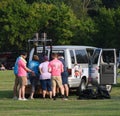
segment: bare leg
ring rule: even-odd
[[[33,99],[34,92],[31,92],[30,99]]]
[[[65,90],[65,94],[67,98],[69,95],[69,88],[67,84],[64,85]]]
[[[22,85],[21,89],[21,93],[23,100],[25,97],[25,87],[26,86]]]
[[[19,89],[19,99],[22,99],[22,95],[20,94],[22,94],[21,90],[21,86]]]
[[[43,90],[43,98],[45,98],[46,94],[46,90]]]
[[[63,84],[61,87],[60,85],[60,90],[62,95],[64,95],[64,89]]]
[[[15,83],[13,90],[14,94],[13,92],[15,98],[16,96],[17,98],[17,85]]]
[[[53,96],[57,95],[56,94],[56,87],[54,87],[52,88]]]
[[[51,100],[52,97],[52,91],[49,91],[49,96]]]
[[[13,90],[13,94],[14,98],[17,98],[18,92],[17,94],[18,84],[19,84],[17,75],[14,76],[16,76],[15,79]]]

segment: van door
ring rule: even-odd
[[[116,66],[117,68],[116,63],[117,65],[116,60],[116,50],[114,49],[102,49],[102,52],[100,58],[101,62],[100,60],[100,84],[116,84],[116,75],[117,77],[116,73],[117,75]]]
[[[116,50],[114,49],[105,49],[97,48],[99,49],[95,49],[95,50],[92,57],[91,61],[90,70],[90,76],[92,79],[92,83],[94,84],[107,85],[116,84]]]

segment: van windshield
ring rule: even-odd
[[[52,53],[62,54],[60,55],[64,57],[64,50],[52,50]]]
[[[39,50],[37,53],[37,54],[39,58],[39,62],[41,63],[45,60],[43,60],[44,55],[42,50]],[[48,55],[48,50],[46,50],[45,53],[45,55],[49,56]]]

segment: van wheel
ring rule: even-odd
[[[108,92],[111,92],[112,88],[112,85],[106,85],[106,88]]]
[[[80,84],[78,88],[78,89],[77,93],[78,91],[78,95],[80,95],[81,92],[86,89],[86,83],[84,79],[82,79]]]

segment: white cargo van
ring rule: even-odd
[[[50,60],[51,53],[55,53],[62,54],[65,60],[66,66],[68,70],[69,75],[68,80],[69,88],[74,88],[78,90],[78,92],[80,92],[90,86],[87,85],[94,86],[95,84],[98,85],[111,85],[116,83],[116,57],[115,50],[113,49],[109,50],[97,49],[96,47],[86,46],[74,46],[70,45],[72,46],[52,46],[52,48],[49,47],[51,46],[45,46],[45,48],[41,47],[32,48],[29,55],[29,61],[31,61],[33,57],[34,54],[36,54],[40,57],[40,61],[42,62],[43,54],[43,49],[45,50],[44,53],[44,54],[48,56]],[[104,58],[108,56],[108,59],[104,59]],[[110,60],[109,58],[111,58],[111,62]],[[94,51],[94,55],[93,53]]]
[[[69,87],[72,88],[77,88],[79,87],[81,89],[85,89],[86,86],[88,81],[89,73],[89,60],[88,51],[89,53],[94,51],[95,47],[85,46],[52,46],[52,53],[56,53],[55,52],[59,54],[62,54],[65,60],[66,66],[68,70],[69,75],[68,79]],[[35,52],[35,48],[32,49],[29,56],[29,61],[31,61],[34,54],[36,52],[40,58],[40,61],[42,61],[43,53],[43,47],[37,47]],[[45,49],[45,53],[50,59],[50,55],[51,51],[50,46],[46,46]],[[78,71],[77,74],[76,76],[76,71]]]

